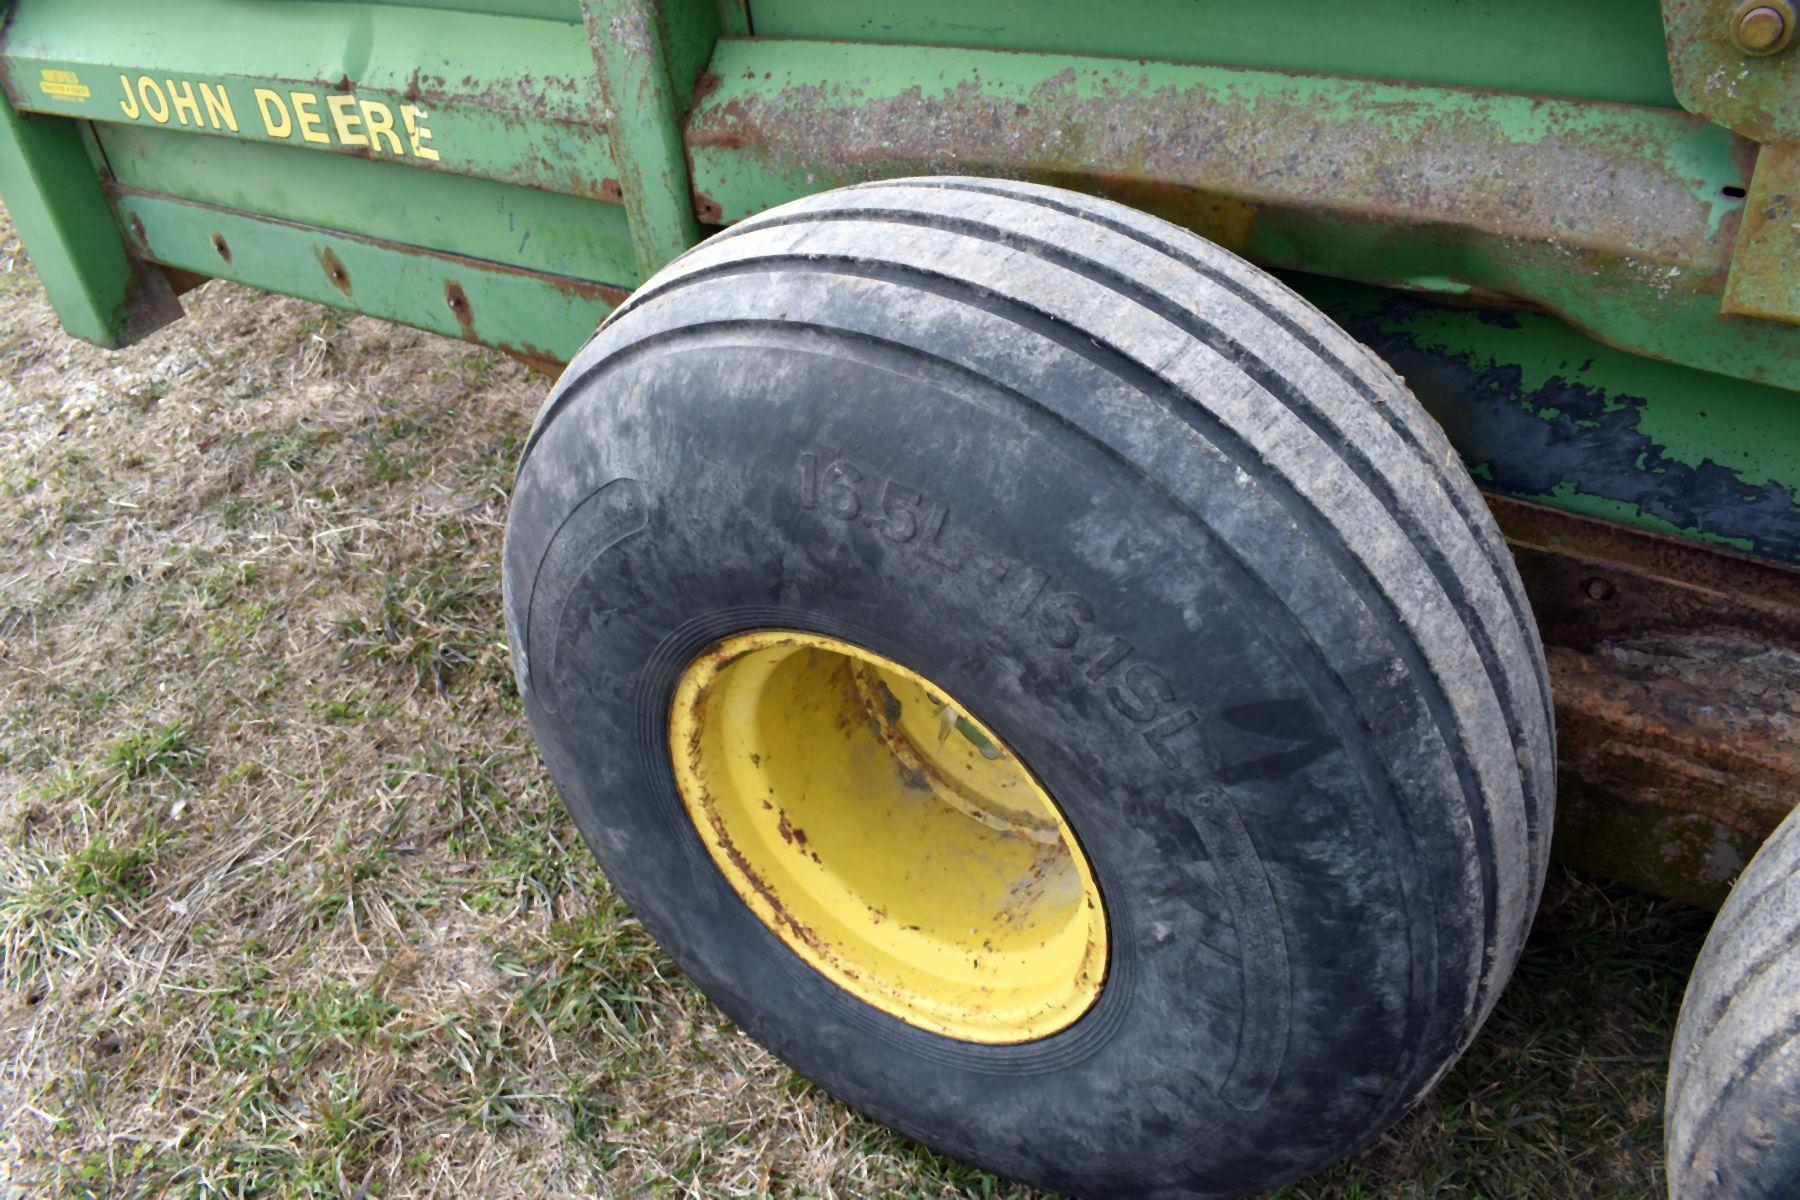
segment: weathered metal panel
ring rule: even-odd
[[[1511,544],[1547,648],[1557,706],[1559,779],[1555,851],[1566,861],[1697,903],[1717,904],[1756,846],[1792,808],[1800,779],[1800,570],[1504,498],[1489,499]]]
[[[702,207],[725,223],[824,187],[925,172],[1024,177],[1105,194],[1186,225],[1263,264],[1464,297],[1505,297],[1556,312],[1606,342],[1702,369],[1800,388],[1800,329],[1748,318],[1720,318],[1720,299],[1754,147],[1718,127],[1677,111],[1257,70],[928,47],[721,39],[709,86],[690,118],[686,139]]]
[[[178,134],[163,130],[117,125],[95,127],[114,178],[128,188],[195,200],[211,205],[543,272],[627,287],[637,278],[624,213],[620,205],[476,178],[412,170],[400,164],[312,154],[291,147]],[[308,260],[295,265],[299,273],[312,269]]]
[[[582,0],[587,33],[607,109],[607,127],[636,254],[637,278],[645,278],[701,239],[680,132],[684,105],[678,96],[666,51],[668,37],[656,9],[674,7],[645,0]]]
[[[382,4],[327,4],[272,0],[249,5],[228,0],[197,0],[151,5],[129,0],[90,0],[74,5],[19,0],[0,43],[0,81],[15,105],[26,111],[274,142],[616,200],[617,184],[601,122],[602,107],[591,54],[579,23]]]
[[[1421,3],[1416,0],[1358,0],[1354,3],[1322,3],[1318,0],[1108,0],[906,0],[754,0],[754,30],[762,37],[934,45],[1155,59],[1388,79],[1675,108],[1659,12],[1650,0],[1511,0],[1507,2]]]
[[[166,266],[227,279],[489,345],[532,359],[567,361],[591,335],[598,323],[625,295],[621,289],[429,251],[165,197],[125,193],[114,198],[118,217],[143,255]]]

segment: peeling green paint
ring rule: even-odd
[[[1473,474],[1492,490],[1571,511],[1788,561],[1800,561],[1800,402],[1789,392],[1624,353],[1600,344],[1548,315],[1459,307],[1339,282],[1294,275],[1289,281],[1393,364],[1449,433]]]
[[[1522,494],[1517,498],[1535,501],[1576,513],[1605,519],[1748,552],[1755,551],[1755,543],[1751,538],[1717,535],[1699,527],[1684,528],[1673,522],[1646,511],[1629,501],[1585,493],[1577,482],[1565,481],[1549,492],[1537,494]]]
[[[1800,399],[1779,389],[1693,370],[1609,349],[1554,318],[1524,313],[1473,315],[1466,309],[1414,306],[1379,319],[1380,329],[1405,335],[1418,346],[1459,357],[1477,371],[1508,365],[1517,370],[1519,394],[1528,397],[1549,393],[1555,384],[1576,384],[1600,394],[1604,412],[1635,411],[1633,426],[1670,459],[1696,468],[1710,462],[1725,466],[1746,485],[1800,481],[1800,428],[1792,414]],[[1541,420],[1551,421],[1568,417],[1551,404],[1534,411]],[[1656,404],[1626,404],[1620,397],[1657,397]],[[1593,427],[1592,420],[1574,419],[1576,424]]]

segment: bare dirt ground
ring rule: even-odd
[[[867,1123],[786,1070],[715,1013],[616,903],[561,810],[531,745],[509,672],[499,607],[498,555],[511,468],[544,382],[479,348],[215,282],[187,297],[188,319],[124,353],[105,354],[61,334],[12,231],[0,217],[0,1039],[0,1197],[1032,1196]],[[1475,1047],[1424,1105],[1359,1158],[1285,1196],[1658,1196],[1662,1077],[1677,1002],[1708,916],[1557,870],[1519,973]]]

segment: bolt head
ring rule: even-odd
[[[1791,4],[1779,1],[1774,3],[1752,3],[1741,6],[1735,16],[1732,31],[1733,38],[1739,49],[1748,54],[1761,56],[1777,53],[1786,46],[1793,32],[1794,14]]]

